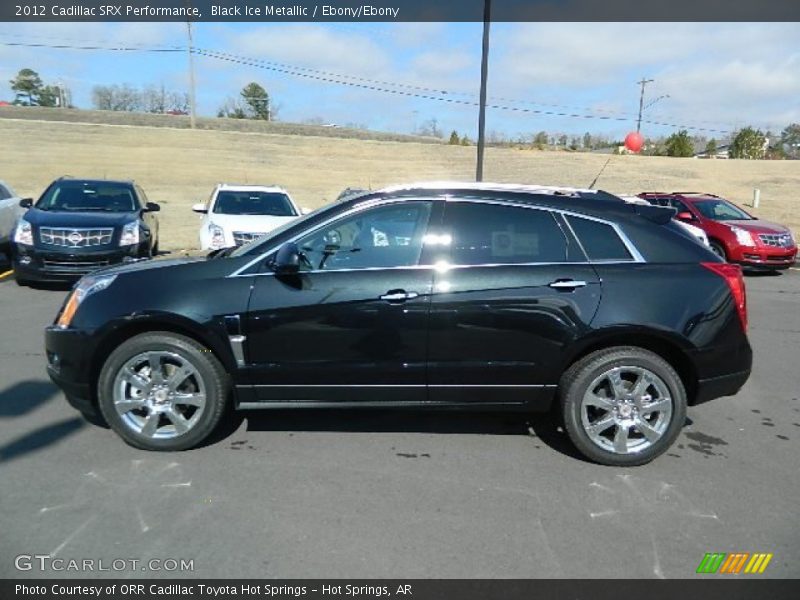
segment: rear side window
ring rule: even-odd
[[[11,196],[10,194],[3,185],[0,185],[0,200],[4,200],[10,198]]]
[[[629,260],[633,258],[613,227],[607,224],[592,220],[568,215],[566,218],[576,235],[590,260]]]
[[[566,261],[567,241],[553,215],[549,211],[479,203],[453,201],[446,204],[445,227],[452,237],[451,246],[451,263],[457,265],[510,264],[545,262],[562,262]]]

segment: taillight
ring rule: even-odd
[[[746,295],[745,285],[741,268],[737,265],[728,263],[706,262],[702,262],[702,266],[721,276],[727,283],[736,306],[743,330],[747,331],[748,323]]]

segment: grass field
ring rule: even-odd
[[[469,181],[474,177],[475,148],[422,143],[292,135],[55,122],[0,118],[0,179],[7,181],[23,196],[38,196],[52,179],[66,173],[77,177],[133,178],[141,184],[152,201],[161,203],[161,248],[172,250],[196,248],[199,216],[190,211],[191,204],[205,200],[216,183],[275,183],[285,186],[302,206],[315,208],[334,199],[344,187],[375,187],[411,181],[446,179]],[[753,212],[764,218],[784,223],[800,234],[800,161],[706,160],[632,156],[613,156],[596,186],[619,194],[651,190],[686,190],[714,192],[746,206],[751,203],[753,188],[761,188],[761,208]],[[577,153],[489,148],[486,155],[485,179],[495,181],[588,187],[609,156]]]

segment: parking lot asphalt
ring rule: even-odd
[[[800,271],[792,270],[777,276],[747,277],[754,373],[740,394],[689,409],[689,421],[673,449],[650,465],[627,469],[598,466],[579,459],[560,430],[545,416],[377,411],[250,412],[232,420],[214,442],[197,450],[171,454],[146,453],[126,446],[111,431],[88,424],[70,408],[44,371],[42,328],[53,319],[66,291],[20,288],[6,276],[0,286],[0,577],[118,576],[134,577],[166,575],[137,568],[118,572],[17,571],[15,556],[41,554],[69,560],[160,559],[192,560],[194,570],[168,576],[279,578],[387,577],[414,578],[692,577],[706,552],[770,552],[775,554],[763,577],[798,577],[800,568]]]

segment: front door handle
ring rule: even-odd
[[[403,302],[407,300],[416,298],[420,295],[416,292],[407,292],[403,290],[391,290],[385,294],[380,296],[379,299],[392,303],[398,303]]]
[[[549,287],[557,289],[569,290],[573,290],[577,288],[586,286],[588,282],[576,280],[570,280],[563,279],[561,280],[557,280],[549,284]]]

